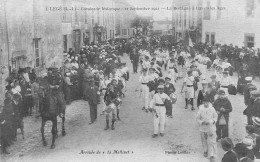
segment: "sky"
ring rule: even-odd
[[[154,20],[162,20],[166,18],[166,17],[170,20],[171,20],[172,14],[171,10],[167,10],[166,8],[168,7],[169,8],[171,7],[172,3],[173,0],[127,0],[129,3],[135,7],[142,8],[140,7],[153,8],[164,8],[166,9],[162,9],[151,11],[147,11],[141,10],[143,11],[137,11],[137,14],[140,15],[148,16],[149,15],[153,15]]]

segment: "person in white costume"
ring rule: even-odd
[[[173,85],[175,85],[178,75],[177,69],[176,66],[174,59],[171,58],[168,62],[167,67],[168,77],[171,78],[171,81]]]
[[[226,95],[230,94],[228,92],[228,87],[229,85],[233,85],[233,82],[229,76],[227,71],[224,71],[223,74],[223,76],[220,81],[220,90],[224,90]]]
[[[140,77],[139,78],[139,82],[141,85],[140,91],[142,95],[142,99],[144,102],[144,108],[143,106],[142,110],[146,110],[146,112],[148,112],[149,104],[149,91],[148,82],[150,81],[150,77],[148,75],[148,69],[143,69]]]
[[[159,85],[157,88],[158,92],[153,97],[150,103],[150,107],[153,113],[154,117],[154,132],[152,136],[153,138],[158,137],[158,134],[163,137],[164,136],[164,132],[166,121],[166,114],[165,99],[170,100],[170,97],[166,94],[162,91],[164,91],[164,87],[163,85]]]

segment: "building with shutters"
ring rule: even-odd
[[[240,47],[244,46],[247,47],[254,47],[259,48],[260,46],[260,2],[259,0],[243,0],[239,1],[233,0],[204,0],[202,4],[206,7],[211,7],[211,10],[204,10],[203,15],[203,19],[202,38],[203,42],[207,42],[211,44],[219,43],[222,44],[231,44],[236,45]]]

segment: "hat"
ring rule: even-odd
[[[165,82],[164,78],[160,78],[159,77],[158,82],[163,82],[164,83]]]
[[[209,78],[213,78],[211,79],[218,77],[215,75],[213,75]]]
[[[227,71],[223,71],[222,73],[228,75],[228,72]]]
[[[171,78],[167,77],[165,77],[165,80],[171,80]]]
[[[206,80],[202,80],[202,82],[200,83],[204,84],[208,84]]]
[[[148,69],[147,68],[143,68],[142,71],[147,71]]]
[[[206,79],[207,78],[203,75],[202,77],[201,75],[201,80],[205,81]]]
[[[253,77],[246,77],[245,80],[248,81],[252,81],[253,79]]]
[[[6,99],[8,94],[9,94],[13,95],[13,92],[9,90],[5,93],[5,94]]]
[[[245,137],[242,142],[242,143],[246,145],[248,149],[251,149],[249,150],[253,149],[253,139],[246,137]]]
[[[198,67],[196,65],[191,65],[190,68]]]
[[[47,75],[46,71],[45,73],[42,73],[42,77],[46,77]]]
[[[210,99],[207,97],[206,96],[203,100],[203,102],[210,102]]]
[[[258,90],[252,90],[254,91],[250,91],[250,94],[255,98],[260,97],[260,91]]]
[[[228,150],[233,148],[233,144],[231,139],[227,137],[223,138],[221,141],[221,145],[224,150],[227,149]]]
[[[242,156],[246,156],[248,152],[247,146],[243,143],[237,143],[234,148],[234,150],[238,155]]]
[[[257,90],[257,87],[254,85],[250,85],[248,88],[248,90],[252,91]]]
[[[220,66],[217,66],[216,69],[224,69]]]
[[[225,94],[225,91],[223,90],[219,90],[218,93],[219,95],[224,94]]]
[[[164,89],[164,86],[162,85],[160,85],[156,88],[159,89]]]
[[[255,122],[255,124],[260,126],[260,118],[258,117],[253,117],[252,120],[254,124]]]

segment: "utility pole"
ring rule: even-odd
[[[7,44],[8,58],[8,63],[9,75],[11,71],[10,67],[11,69],[10,64],[10,46],[9,42],[10,44],[9,39],[9,32],[8,27],[7,16],[6,5],[7,1],[4,1],[4,6],[5,20],[6,35]]]

